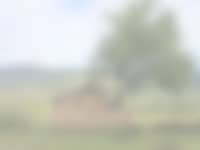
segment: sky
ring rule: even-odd
[[[26,64],[37,65],[48,67],[68,67],[77,68],[87,66],[89,59],[93,53],[95,48],[100,40],[102,39],[108,28],[108,23],[105,18],[106,14],[109,12],[117,11],[126,6],[128,2],[127,0],[0,0],[0,66],[6,67],[7,66]],[[200,39],[200,19],[198,14],[200,14],[200,2],[196,0],[162,0],[162,3],[167,7],[173,8],[178,17],[183,36],[183,42],[189,55],[191,55],[195,61],[200,66],[200,46],[199,37]]]

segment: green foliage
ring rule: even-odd
[[[172,15],[171,11],[167,11],[163,12],[159,16],[155,17],[154,12],[156,11],[154,2],[145,0],[138,4],[129,6],[120,16],[116,17],[111,17],[113,26],[113,29],[111,35],[103,41],[99,51],[98,52],[95,57],[97,70],[100,70],[105,73],[110,73],[119,80],[124,82],[125,86],[130,88],[135,87],[135,85],[138,81],[141,83],[146,83],[143,81],[151,80],[165,88],[175,89],[183,87],[187,82],[191,74],[191,65],[189,60],[185,54],[184,54],[179,35],[175,21],[175,17]]]

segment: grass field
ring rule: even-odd
[[[110,131],[101,131],[97,133],[91,133],[53,132],[46,129],[22,130],[18,131],[14,130],[3,131],[0,126],[0,150],[200,150],[200,131],[174,132],[170,132],[166,131],[162,132],[144,131],[136,132],[129,134],[121,134]],[[28,83],[24,85],[19,82],[21,86],[12,87],[8,86],[7,88],[3,86],[0,89],[1,92],[0,97],[0,121],[5,122],[13,121],[13,117],[24,124],[36,127],[45,126],[50,124],[52,109],[52,103],[57,95],[61,94],[69,89],[74,81],[74,80],[64,82],[50,82],[45,80],[45,83],[35,82],[35,80],[32,84]],[[142,126],[145,125],[150,127],[157,123],[164,121],[169,118],[168,110],[172,106],[165,104],[169,101],[172,101],[173,99],[163,92],[156,88],[150,89],[130,97],[127,102],[128,108],[132,111],[134,123],[138,126]],[[183,112],[179,117],[181,121],[183,120],[187,125],[196,124],[200,127],[199,95],[199,91],[191,91],[182,96],[183,102],[186,102]]]
[[[200,144],[199,140],[200,138],[200,134],[196,133],[171,133],[161,132],[157,133],[147,132],[143,132],[134,134],[130,137],[117,136],[116,134],[100,133],[96,134],[92,133],[58,133],[39,131],[20,132],[18,131],[12,132],[2,132],[0,136],[0,149],[3,150],[200,150]]]

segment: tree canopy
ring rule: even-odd
[[[121,15],[110,17],[112,25],[112,32],[103,40],[95,57],[95,68],[105,73],[109,73],[119,80],[123,82],[125,87],[134,88],[137,83],[145,83],[146,80],[151,80],[157,84],[165,88],[176,89],[184,87],[191,75],[191,64],[182,47],[181,40],[176,20],[171,10],[166,10],[155,14],[156,9],[155,4],[153,1],[146,0],[136,4],[129,5],[129,7],[122,11]]]

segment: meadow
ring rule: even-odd
[[[168,101],[173,101],[173,98],[160,89],[155,87],[147,88],[145,90],[136,92],[127,98],[126,104],[128,109],[132,111],[134,124],[135,124],[134,128],[125,132],[119,132],[119,130],[104,130],[84,132],[62,131],[53,130],[49,128],[53,103],[52,103],[59,94],[62,94],[74,88],[77,89],[82,81],[79,77],[60,77],[56,78],[53,75],[53,78],[42,78],[42,80],[37,79],[24,81],[13,82],[11,85],[8,84],[0,86],[0,150],[65,150],[196,150],[200,149],[200,123],[199,98],[198,89],[191,89],[184,93],[179,98],[185,103],[178,109],[179,113],[178,118],[185,123],[187,128],[177,128],[164,129],[158,127],[154,129],[151,128],[157,124],[166,125],[164,121],[169,117],[171,117],[168,112],[170,111],[171,105]]]
[[[20,150],[24,149],[33,150],[37,149],[38,150],[57,150],[55,149],[64,150],[95,150],[139,150],[198,150],[200,147],[199,139],[200,137],[200,133],[172,133],[162,132],[158,133],[146,132],[142,132],[133,134],[132,136],[126,137],[119,136],[115,134],[105,133],[97,133],[99,134],[93,133],[60,133],[44,132],[44,129],[42,132],[38,130],[39,131],[34,131],[24,132],[20,131],[1,133],[0,138],[0,145],[1,149],[8,150]]]

